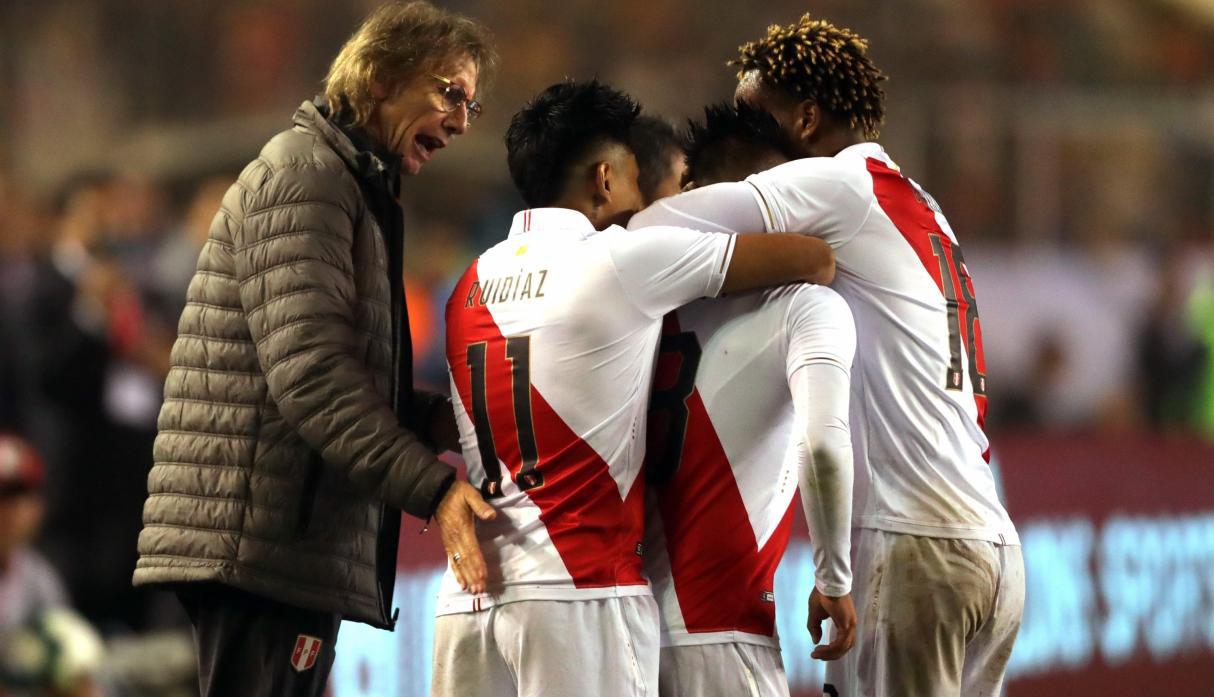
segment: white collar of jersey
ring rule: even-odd
[[[595,229],[592,223],[581,213],[572,209],[560,208],[538,208],[521,211],[515,214],[509,234],[509,237],[529,232],[540,231],[565,231],[576,234],[580,237],[584,238],[594,233]]]
[[[835,155],[835,157],[858,156],[862,158],[866,158],[876,155],[884,155],[885,151],[881,145],[875,142],[868,141],[848,146]]]

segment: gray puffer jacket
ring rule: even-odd
[[[378,626],[388,626],[399,519],[394,509],[429,518],[455,473],[404,425],[392,408],[397,385],[388,248],[367,185],[390,170],[379,156],[357,147],[311,103],[304,103],[295,115],[293,128],[273,137],[225,196],[191,282],[165,387],[134,580],[136,584],[222,583],[299,607],[330,612]],[[429,411],[446,405],[431,394],[413,399],[414,423],[428,423]]]

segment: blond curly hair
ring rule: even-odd
[[[813,18],[807,12],[795,23],[786,26],[771,25],[762,39],[746,43],[739,47],[739,56],[727,64],[739,68],[738,77],[756,70],[762,82],[782,89],[802,99],[812,100],[829,113],[847,120],[852,129],[861,129],[868,140],[877,138],[884,119],[884,91],[879,84],[888,78],[867,56],[868,42],[849,29],[836,27],[827,21]]]

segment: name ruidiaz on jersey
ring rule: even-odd
[[[473,306],[544,298],[544,287],[549,272],[546,268],[533,271],[520,271],[515,275],[473,281],[469,289],[464,305],[464,309],[472,308]]]

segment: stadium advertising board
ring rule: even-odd
[[[1116,694],[1167,694],[1174,697],[1208,695],[1214,682],[1214,447],[1194,441],[1136,437],[1025,436],[1002,437],[994,446],[1007,503],[1022,538],[1028,580],[1023,627],[1009,666],[1008,697],[1066,694],[1075,697]],[[343,626],[332,678],[334,697],[425,696],[429,690],[434,608],[443,557],[436,531],[418,535],[419,523],[406,520],[396,600],[402,612],[394,635],[353,624]],[[794,696],[820,696],[823,665],[808,658],[812,647],[804,627],[805,605],[813,579],[812,557],[801,522],[777,577],[778,620],[788,676]]]

